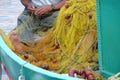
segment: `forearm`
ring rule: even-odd
[[[58,10],[65,4],[66,0],[62,0],[62,1],[56,4],[53,4],[56,10]]]
[[[30,1],[31,0],[21,0],[21,3],[26,7],[29,5]]]

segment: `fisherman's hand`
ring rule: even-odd
[[[33,13],[35,12],[35,8],[34,4],[30,3],[31,4],[28,4],[27,8],[28,12]]]
[[[39,16],[47,13],[51,11],[52,9],[51,5],[45,5],[38,7],[34,13],[35,15],[39,15]]]

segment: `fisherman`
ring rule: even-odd
[[[24,11],[22,13],[18,18],[17,29],[18,29],[18,33],[20,41],[25,42],[29,40],[35,40],[33,39],[38,38],[38,33],[40,33],[40,31],[45,32],[50,28],[53,26],[57,16],[58,16],[59,9],[65,4],[66,0],[21,0],[21,2],[25,7]],[[37,38],[36,36],[37,33]]]

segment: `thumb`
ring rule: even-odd
[[[31,8],[33,8],[34,10],[35,7],[33,3],[31,4]]]

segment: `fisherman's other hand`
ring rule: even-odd
[[[31,4],[28,4],[27,8],[28,12],[33,13],[35,12],[35,8],[34,4],[30,3]]]

